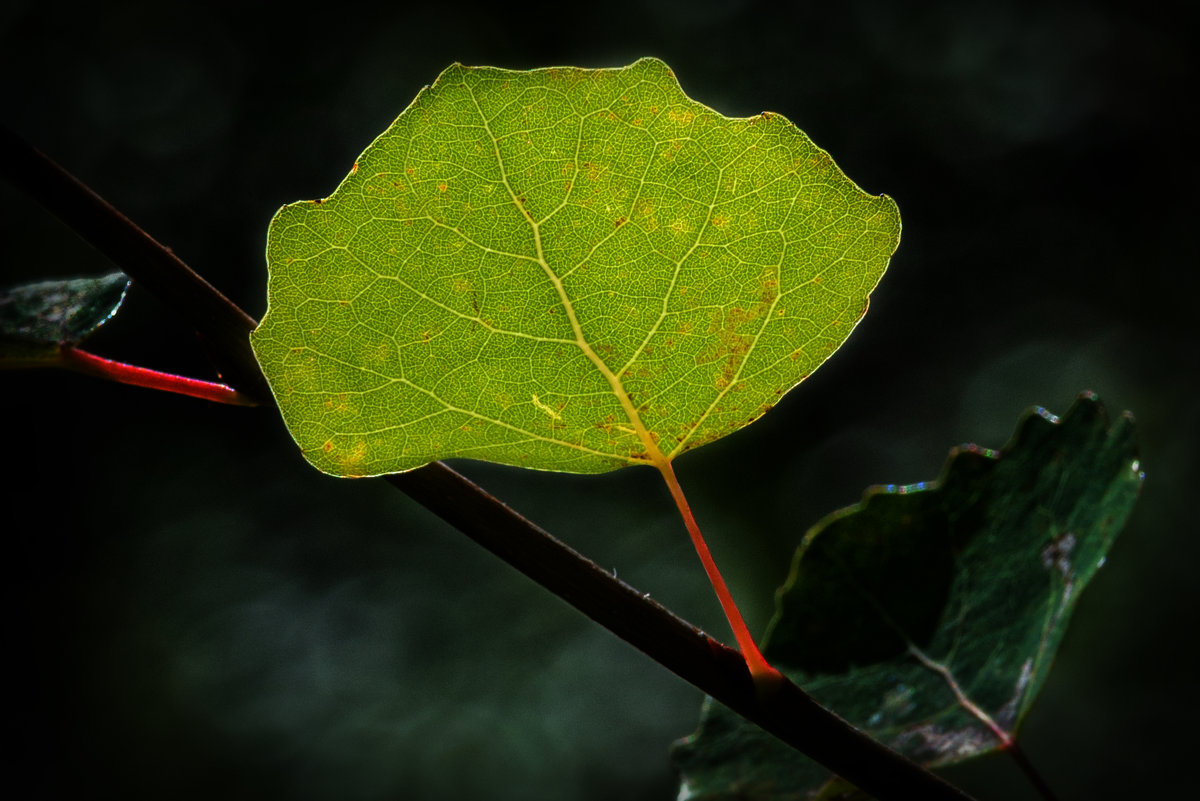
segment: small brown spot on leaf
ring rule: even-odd
[[[348,473],[355,474],[359,472],[361,464],[364,460],[368,449],[365,440],[359,440],[352,446],[350,450],[336,457],[343,470]]]
[[[585,162],[582,166],[586,173],[588,179],[594,181],[599,180],[604,170],[602,166],[589,162]]]

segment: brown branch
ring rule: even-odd
[[[890,750],[824,708],[787,680],[767,689],[754,685],[741,654],[714,640],[571,549],[444,464],[435,463],[411,472],[390,476],[385,479],[537,583],[693,685],[879,799],[920,798],[930,801],[970,801],[969,797],[936,776]],[[170,307],[190,321],[210,345],[212,356],[233,387],[258,399],[271,397],[249,346],[248,333],[257,323],[183,263],[179,258],[59,166],[0,126],[0,173],[44,205]]]
[[[271,395],[249,345],[248,335],[257,322],[192,270],[169,249],[158,242],[82,182],[0,124],[0,175],[43,205],[167,306],[181,315],[199,332],[219,373],[231,385],[260,403],[271,403]]]
[[[1013,740],[1006,746],[1005,750],[1016,763],[1022,772],[1045,801],[1058,801],[1058,797],[1048,782],[1024,752],[1017,741]]]
[[[882,799],[921,798],[930,801],[970,801],[967,795],[869,737],[817,703],[794,684],[786,680],[768,691],[757,690],[740,653],[714,640],[553,537],[441,462],[414,471],[389,476],[385,479],[531,579],[693,685],[870,794]]]

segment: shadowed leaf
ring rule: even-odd
[[[98,277],[41,282],[12,287],[0,294],[0,361],[13,363],[54,361],[58,356],[60,346],[77,344],[114,316],[122,303],[130,282],[124,273],[118,272]]]
[[[371,475],[408,470],[441,458],[467,457],[542,469],[592,473],[667,458],[746,426],[820,365],[850,335],[899,240],[900,222],[894,202],[862,192],[796,127],[778,114],[730,119],[688,98],[665,63],[645,58],[621,70],[559,68],[524,71],[451,66],[364,152],[332,197],[289,205],[277,213],[268,233],[269,310],[251,340],[289,430],[312,465],[334,475]]]
[[[1061,420],[1040,409],[1023,418],[1009,444],[998,453],[970,445],[954,449],[938,481],[927,484],[870,488],[858,505],[832,514],[807,532],[779,598],[763,651],[767,657],[820,702],[901,753],[927,766],[947,765],[1009,744],[1046,678],[1079,593],[1093,577],[1132,508],[1142,481],[1131,416],[1123,415],[1111,426],[1097,398],[1085,393]],[[683,798],[796,799],[837,797],[828,773],[721,706],[708,701],[697,733],[676,745],[672,756],[682,774]]]

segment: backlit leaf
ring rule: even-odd
[[[780,592],[764,648],[767,657],[820,702],[903,754],[927,766],[945,765],[1000,748],[1012,738],[1044,682],[1080,592],[1094,576],[1132,508],[1142,481],[1131,418],[1125,414],[1111,427],[1096,397],[1085,393],[1061,420],[1040,409],[1022,420],[1011,442],[998,454],[972,445],[953,450],[939,480],[926,484],[870,488],[858,505],[832,514],[809,531],[797,553],[791,574]],[[676,746],[673,757],[682,774],[683,798],[781,800],[813,797],[831,778],[828,772],[721,706],[707,701],[699,731]]]
[[[98,277],[38,282],[9,288],[0,293],[0,362],[48,362],[58,358],[60,346],[77,344],[114,316],[122,303],[130,282],[124,273],[118,272]]]
[[[411,469],[444,457],[467,457],[543,469],[591,473],[672,457],[754,421],[837,349],[856,325],[898,242],[900,223],[894,202],[864,193],[794,125],[776,113],[731,120],[688,98],[664,63],[647,58],[619,70],[559,68],[524,71],[451,66],[364,152],[332,197],[283,207],[268,230],[269,310],[251,340],[289,430],[310,463],[334,475],[372,475]]]

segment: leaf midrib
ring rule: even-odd
[[[720,188],[720,180],[713,182],[713,195],[706,204],[706,215],[689,250],[675,261],[675,269],[656,321],[634,352],[618,370],[614,371],[594,351],[584,335],[573,305],[562,283],[562,279],[550,266],[544,254],[539,221],[533,218],[510,183],[499,147],[499,139],[494,133],[469,81],[461,81],[471,98],[484,130],[492,143],[493,152],[506,192],[532,231],[537,259],[522,255],[521,260],[536,261],[553,285],[572,328],[574,343],[606,380],[634,429],[645,450],[649,461],[657,466],[667,463],[685,450],[702,426],[732,389],[741,382],[745,368],[783,298],[799,287],[793,287],[785,291],[782,285],[782,253],[774,268],[776,284],[774,296],[763,315],[757,331],[752,335],[746,352],[741,357],[732,377],[669,453],[664,454],[640,416],[621,379],[637,361],[667,315],[670,291],[675,287],[682,264],[701,244],[710,225]],[[579,147],[583,139],[581,131],[576,140],[576,155],[571,187],[575,185],[579,172]],[[562,203],[543,218],[542,223],[568,204],[571,189]],[[646,461],[613,453],[608,456],[634,464]],[[591,253],[618,233],[616,228],[592,247]],[[725,167],[713,163],[713,167],[723,174]],[[828,265],[817,274],[822,275],[833,265]],[[576,445],[558,440],[552,440],[564,445]],[[761,186],[752,192],[762,192]],[[793,207],[798,197],[792,197]],[[579,263],[586,262],[586,255]],[[811,284],[810,280],[800,286]]]
[[[465,80],[463,84],[471,98],[485,131],[491,142],[502,182],[512,201],[530,228],[533,236],[537,261],[556,291],[572,330],[575,344],[605,379],[626,415],[645,451],[648,462],[661,469],[669,460],[658,447],[655,440],[643,422],[620,378],[593,349],[585,337],[572,302],[564,287],[561,279],[550,266],[545,256],[539,222],[535,220],[524,205],[510,183],[497,138],[480,106],[473,87]],[[630,456],[613,455],[635,465],[643,461]],[[578,178],[578,157],[574,162],[575,178]],[[581,134],[577,138],[577,155],[582,138]]]

